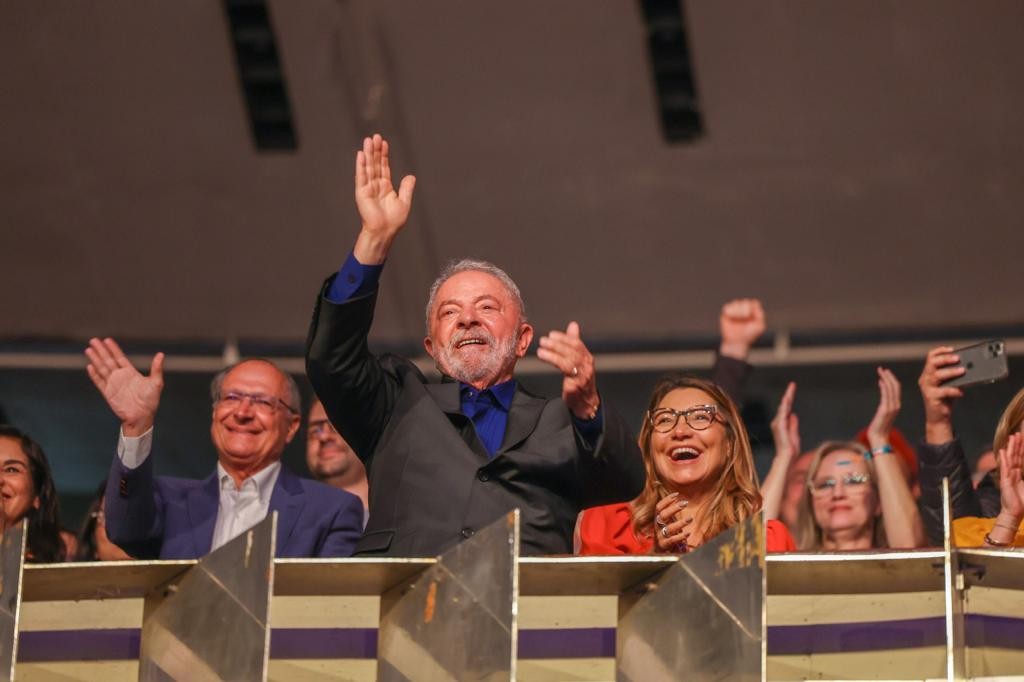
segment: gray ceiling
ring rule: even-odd
[[[2,290],[0,339],[115,335],[124,339],[301,341],[318,284],[345,256],[358,228],[352,197],[352,157],[362,135],[379,129],[393,141],[394,168],[420,178],[412,217],[387,267],[375,334],[383,343],[419,343],[426,286],[444,259],[468,254],[493,259],[520,281],[534,321],[542,331],[578,319],[586,337],[611,343],[680,338],[712,332],[721,301],[742,294],[765,298],[773,328],[822,331],[1021,323],[1024,182],[1024,2],[685,2],[706,135],[693,145],[668,145],[659,129],[640,13],[635,2],[582,0],[415,2],[278,1],[270,3],[300,143],[297,153],[258,153],[253,149],[221,4],[210,0],[78,2],[53,1],[3,4],[0,15]]]

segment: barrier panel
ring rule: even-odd
[[[27,565],[19,592],[11,578],[21,570],[3,554],[3,617],[19,624],[4,639],[5,651],[17,652],[17,678],[30,680],[189,679],[349,680],[568,680],[1024,679],[1024,552],[957,548],[836,554],[764,554],[762,519],[755,517],[684,556],[518,557],[518,514],[511,514],[436,559],[271,559],[274,532],[262,524],[201,561]],[[231,653],[232,663],[216,657],[236,645],[247,654]],[[4,547],[24,542],[8,533]],[[156,662],[162,671],[147,677]]]
[[[21,588],[27,531],[27,521],[23,521],[12,528],[5,530],[0,545],[0,617],[0,679],[13,680],[17,655],[19,636],[19,620],[21,600]]]
[[[140,649],[139,680],[154,682],[170,679],[205,681],[228,679],[251,680],[266,680],[269,654],[269,614],[273,579],[277,513],[273,512],[263,521],[217,549],[177,576],[147,592],[144,601]]]

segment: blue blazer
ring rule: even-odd
[[[196,559],[210,552],[219,505],[219,484],[216,472],[204,480],[153,476],[153,457],[149,456],[137,469],[129,469],[115,456],[109,473],[105,496],[105,524],[108,538],[136,558]],[[357,496],[315,481],[298,477],[282,464],[271,498],[269,511],[278,511],[276,557],[346,557],[352,554],[363,528],[363,505]]]

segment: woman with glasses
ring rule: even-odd
[[[903,471],[890,443],[890,432],[900,408],[900,384],[890,370],[878,368],[880,398],[879,405],[867,431],[870,449],[856,442],[829,441],[820,445],[814,453],[808,473],[806,488],[799,505],[795,535],[800,550],[854,551],[888,547],[911,548],[925,545],[924,533],[919,512]],[[779,440],[785,434],[775,429],[777,450],[787,446]]]
[[[710,382],[682,374],[672,374],[658,382],[651,397],[639,437],[648,480],[640,496],[631,503],[592,508],[584,511],[580,524],[580,554],[682,553],[697,547],[721,532],[760,512],[761,502],[748,435],[735,404],[721,388]],[[796,549],[785,527],[777,521],[770,521],[766,527],[768,552]]]
[[[67,543],[61,532],[57,494],[46,455],[38,443],[15,427],[0,424],[0,527],[7,529],[25,519],[29,521],[26,542],[26,560],[30,562],[47,563],[64,561],[69,553]]]

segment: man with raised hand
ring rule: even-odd
[[[526,354],[534,335],[518,287],[503,270],[485,261],[463,260],[449,264],[431,287],[426,310],[427,334],[423,344],[444,377],[440,383],[428,380],[411,362],[395,356],[373,357],[367,345],[381,270],[394,241],[408,218],[416,179],[406,175],[397,191],[392,184],[387,142],[378,135],[366,139],[356,157],[355,198],[363,225],[354,247],[339,273],[328,279],[317,302],[307,347],[307,372],[330,420],[367,466],[371,492],[369,523],[356,551],[362,555],[427,556],[439,554],[516,508],[521,509],[523,554],[571,553],[573,526],[580,508],[635,498],[646,479],[639,451],[630,430],[600,399],[592,356],[581,339],[577,322],[541,338],[538,357],[563,373],[561,399],[546,399],[528,393],[513,377],[516,362]]]
[[[212,410],[211,437],[218,456],[216,471],[203,481],[154,476],[151,452],[154,424],[163,388],[164,353],[154,355],[148,377],[135,370],[114,339],[92,339],[86,351],[88,374],[122,424],[118,448],[111,466],[105,496],[105,524],[109,538],[137,558],[192,559],[209,553],[264,519],[269,512],[278,511],[276,555],[282,557],[349,557],[362,529],[362,504],[356,496],[314,481],[299,478],[280,462],[282,453],[299,428],[300,395],[293,379],[269,360],[247,359],[218,373],[211,384]]]

